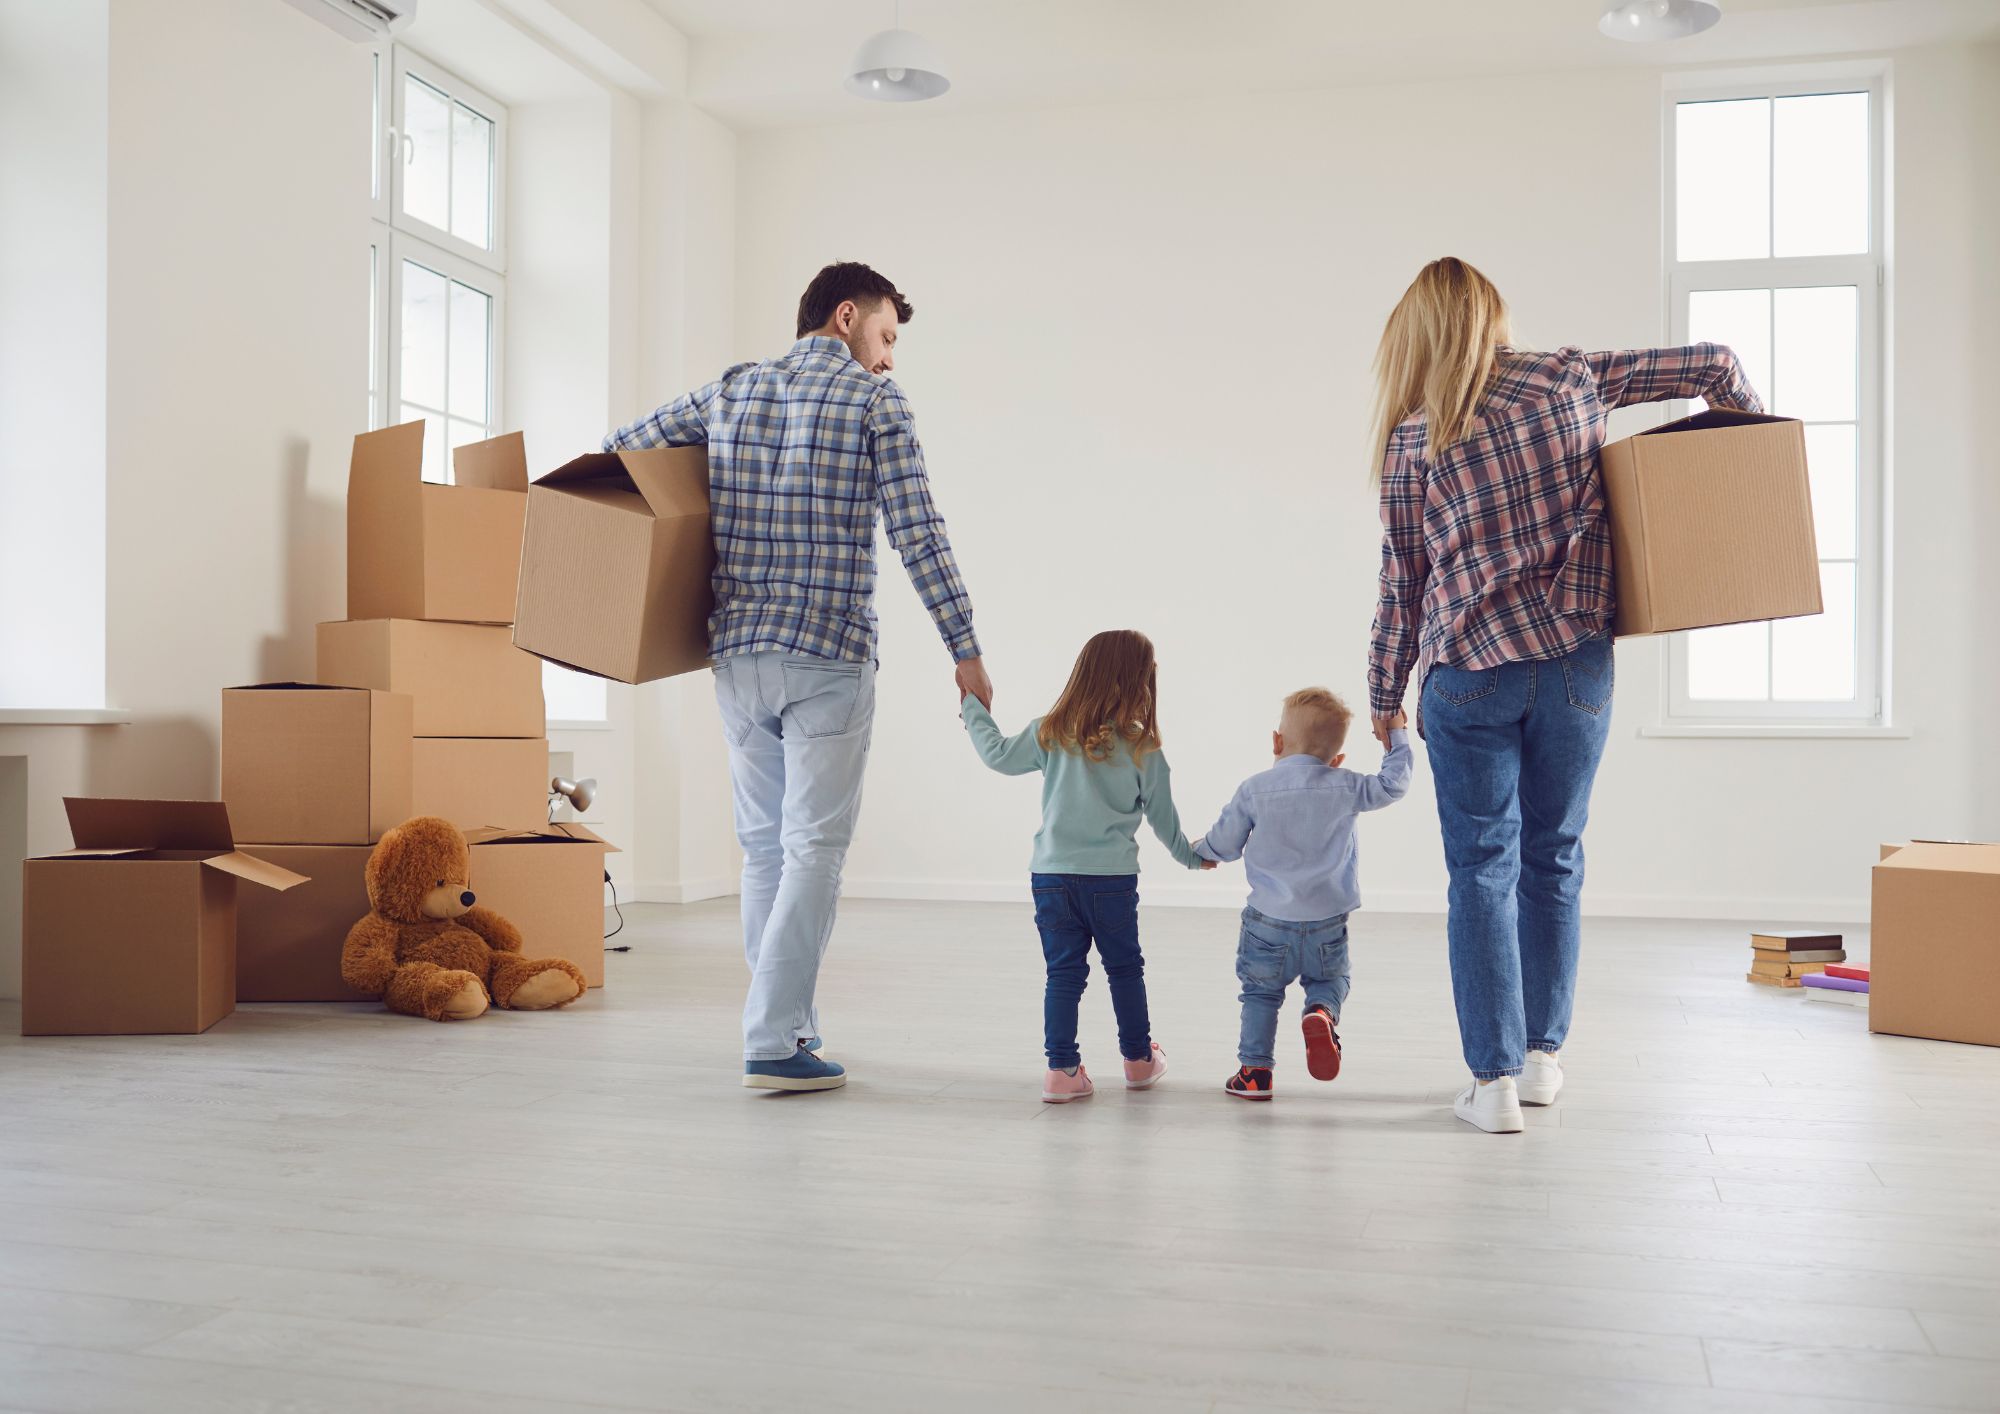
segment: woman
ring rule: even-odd
[[[1424,267],[1390,317],[1378,350],[1376,443],[1385,541],[1368,677],[1376,735],[1384,741],[1415,667],[1419,730],[1428,744],[1449,875],[1449,952],[1461,1042],[1474,1081],[1454,1100],[1455,1115],[1490,1133],[1522,1130],[1521,1104],[1551,1104],[1563,1083],[1559,1052],[1568,1031],[1578,957],[1582,846],[1589,796],[1608,730],[1612,697],[1612,550],[1597,462],[1608,409],[1638,402],[1701,397],[1712,405],[1762,411],[1731,350],[1719,345],[1597,353],[1512,349],[1506,305],[1491,282],[1465,262],[1447,257]]]

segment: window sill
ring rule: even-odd
[[[1636,734],[1643,738],[1676,739],[1853,739],[1908,740],[1914,735],[1909,728],[1881,725],[1835,724],[1754,723],[1674,723],[1645,725]]]
[[[124,709],[46,708],[0,708],[0,726],[109,725],[130,724],[133,715]]]
[[[607,720],[561,719],[551,719],[546,722],[546,729],[551,732],[562,731],[586,731],[607,732],[615,730],[614,724]]]

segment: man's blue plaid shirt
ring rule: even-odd
[[[771,651],[840,660],[870,661],[876,656],[875,529],[878,508],[912,581],[955,660],[979,656],[969,601],[930,490],[909,404],[892,379],[865,371],[839,339],[815,335],[801,339],[781,358],[733,367],[716,380],[607,437],[605,451],[706,444],[709,458],[711,522],[717,555],[709,648],[715,658]]]

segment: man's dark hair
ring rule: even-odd
[[[851,301],[866,311],[886,299],[893,303],[899,324],[909,322],[913,312],[911,304],[890,281],[865,264],[854,262],[841,262],[826,266],[814,277],[799,301],[796,336],[802,337],[826,325],[843,302]]]

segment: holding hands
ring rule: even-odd
[[[955,679],[960,702],[967,694],[977,698],[983,707],[991,710],[993,689],[981,657],[970,657],[956,662]]]
[[[1375,715],[1371,716],[1373,734],[1386,751],[1390,746],[1389,733],[1393,730],[1405,730],[1408,724],[1407,715],[1402,709],[1389,716]]]

